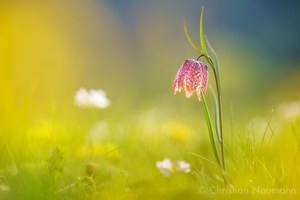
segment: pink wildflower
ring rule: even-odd
[[[191,59],[187,59],[189,60],[185,60],[183,64],[177,73],[173,85],[174,94],[178,93],[176,92],[181,92],[183,86],[186,98],[190,98],[193,94],[196,89],[199,101],[201,101],[201,92],[204,94],[206,91],[208,83],[208,71],[207,67],[204,63]]]

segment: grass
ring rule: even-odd
[[[198,112],[182,118],[183,112],[179,115],[167,108],[158,109],[152,106],[146,110],[124,115],[123,117],[102,119],[92,110],[76,110],[64,115],[53,114],[43,119],[35,119],[20,126],[7,125],[1,127],[1,144],[0,199],[172,199],[229,199],[239,197],[251,199],[274,199],[297,198],[299,187],[299,123],[295,120],[286,121],[282,119],[277,119],[273,116],[265,118],[267,126],[259,132],[255,129],[256,123],[246,131],[243,125],[236,124],[233,120],[234,130],[227,122],[225,142],[227,169],[224,175],[214,160],[205,126],[205,122]],[[163,177],[155,166],[157,161],[167,157],[174,160],[184,159],[191,164],[192,173],[187,174],[173,174],[169,177]],[[276,130],[273,125],[274,122],[282,128]],[[227,183],[222,180],[225,175]],[[275,194],[279,192],[289,194]],[[261,194],[270,192],[274,194]]]
[[[212,149],[201,104],[194,97],[188,102],[183,96],[172,96],[171,84],[180,62],[186,58],[199,56],[200,50],[194,45],[189,48],[179,25],[180,17],[171,18],[176,15],[167,15],[164,9],[153,16],[151,9],[145,13],[146,19],[141,18],[142,25],[130,31],[122,21],[109,14],[112,10],[103,4],[98,7],[74,6],[57,4],[40,4],[30,7],[13,3],[11,8],[4,6],[2,32],[4,53],[1,58],[0,89],[0,200],[27,200],[144,199],[299,199],[300,160],[299,156],[300,128],[299,116],[288,120],[278,111],[271,112],[271,107],[282,101],[291,100],[298,92],[299,79],[297,70],[291,71],[293,63],[282,64],[279,58],[271,58],[256,48],[247,47],[245,40],[221,31],[216,32],[211,41],[220,56],[222,67],[223,121],[225,149],[226,173],[222,172],[216,163]],[[74,91],[82,86],[89,87],[100,87],[106,90],[113,104],[105,110],[85,109],[77,108],[73,103]],[[168,158],[174,161],[181,160],[191,163],[191,174],[177,173],[165,178],[156,167],[156,162]],[[211,96],[207,95],[208,108],[213,108]],[[185,24],[184,29],[190,43],[194,35],[189,36]],[[74,24],[74,19],[76,26],[61,27],[65,24]],[[268,113],[261,117],[256,117],[257,113]],[[212,59],[217,60],[212,50]],[[102,31],[103,26],[111,28]],[[189,28],[194,27],[190,20]],[[218,75],[218,62],[215,62]],[[192,48],[198,53],[193,55]],[[85,8],[79,12],[78,8]]]

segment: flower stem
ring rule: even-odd
[[[200,54],[197,58],[196,60],[198,61],[201,57],[206,56],[204,54]]]

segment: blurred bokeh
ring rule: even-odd
[[[223,1],[169,1],[159,2],[130,0],[126,1],[108,0],[79,2],[63,1],[33,1],[29,2],[15,1],[1,1],[1,60],[1,115],[10,115],[12,111],[19,110],[25,103],[34,112],[54,104],[59,107],[72,106],[74,92],[80,87],[101,88],[107,91],[108,95],[116,105],[121,104],[129,111],[149,103],[154,104],[157,99],[162,98],[166,101],[177,101],[180,97],[173,98],[171,88],[174,75],[184,59],[197,57],[185,38],[183,30],[183,20],[187,20],[188,28],[194,40],[198,43],[198,20],[201,6],[205,5],[205,33],[219,55],[222,68],[225,104],[233,100],[237,105],[244,100],[275,105],[286,98],[294,98],[298,96],[299,54],[299,3],[295,1],[245,1],[230,3]]]
[[[189,0],[159,1],[115,0],[73,1],[20,1],[0,0],[0,179],[0,183],[16,189],[8,195],[12,199],[23,196],[28,191],[28,199],[32,199],[30,191],[36,189],[43,194],[44,188],[40,189],[39,181],[49,179],[28,171],[38,169],[48,168],[52,177],[51,158],[56,154],[60,156],[60,148],[65,154],[67,165],[71,170],[63,175],[70,178],[61,182],[62,187],[76,179],[89,161],[96,162],[109,171],[108,175],[98,176],[100,187],[108,180],[113,182],[117,170],[131,174],[131,189],[141,188],[146,195],[156,190],[156,181],[163,185],[165,182],[155,167],[155,162],[166,156],[172,156],[177,159],[185,155],[187,151],[199,152],[212,158],[202,114],[201,105],[194,96],[189,101],[181,94],[174,96],[172,89],[173,80],[177,71],[185,59],[198,57],[197,53],[190,47],[183,30],[183,22],[186,21],[188,29],[195,43],[199,43],[199,18],[201,7],[204,6],[204,32],[220,58],[222,79],[225,137],[229,143],[234,143],[233,134],[238,133],[245,135],[250,119],[261,125],[256,127],[259,140],[267,131],[268,124],[265,119],[270,115],[272,109],[282,109],[288,117],[300,114],[300,99],[300,25],[300,3],[296,1],[267,1],[252,0],[236,1],[208,0],[203,1]],[[103,89],[112,104],[104,110],[78,108],[74,102],[74,97],[78,88],[95,89]],[[293,160],[297,142],[291,133],[282,143],[291,153],[285,159]],[[24,167],[26,171],[22,181],[28,183],[25,189],[17,185],[18,171]],[[248,175],[259,183],[270,184],[269,179],[254,173]],[[198,193],[193,189],[186,189],[178,178],[176,187],[184,191],[181,195]],[[270,155],[267,160],[276,176],[277,172]],[[198,161],[192,165],[196,172],[203,165]],[[208,164],[208,174],[215,178],[215,173]],[[292,169],[296,165],[285,162],[287,170]],[[112,194],[118,189],[118,185],[107,190]],[[246,173],[250,173],[247,167],[252,167],[245,162],[244,169]],[[296,177],[291,173],[291,182],[297,183]],[[112,151],[125,145],[124,151]],[[30,184],[25,177],[32,177]],[[195,185],[191,180],[185,184]],[[268,135],[269,144],[273,136]],[[272,152],[278,152],[275,145]],[[290,127],[287,123],[282,129]],[[209,82],[214,85],[213,78]],[[289,147],[291,137],[293,142]],[[107,151],[112,153],[106,156]]]

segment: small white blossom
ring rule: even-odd
[[[93,107],[100,108],[100,109],[108,107],[110,105],[110,101],[106,96],[105,91],[101,90],[102,89],[98,90],[90,89],[92,90],[86,90],[85,88],[81,88],[76,92],[75,99],[75,104],[80,107]]]
[[[191,171],[190,166],[191,165],[183,160],[179,160],[173,163],[170,159],[166,158],[165,159],[156,163],[156,166],[160,171],[163,176],[168,177],[173,173],[188,173]]]
[[[159,161],[156,163],[156,167],[159,169],[163,176],[168,177],[171,175],[173,167],[173,164],[170,159],[167,158],[161,161]]]
[[[180,160],[176,162],[177,166],[177,168],[178,172],[189,173],[191,171],[190,166],[190,164],[182,160]]]

